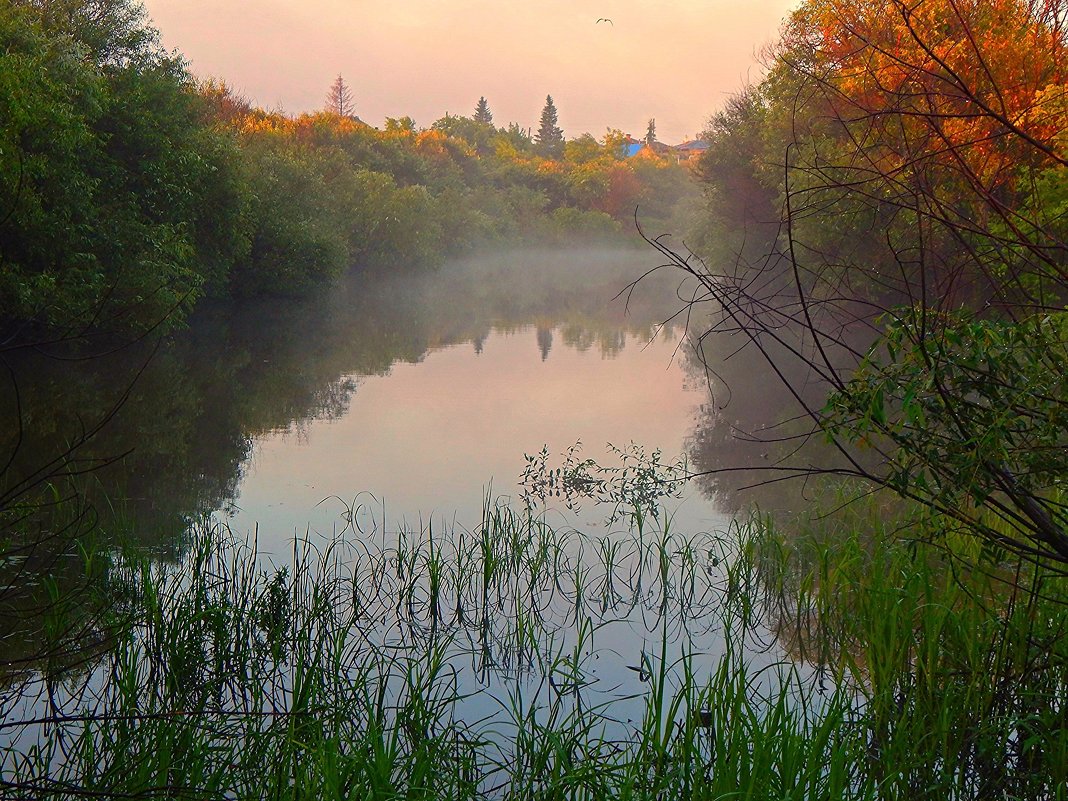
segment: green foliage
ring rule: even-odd
[[[334,219],[332,200],[316,160],[285,148],[268,147],[250,156],[251,189],[253,198],[252,216],[255,222],[248,256],[235,265],[230,277],[231,291],[237,295],[262,293],[275,294],[298,293],[310,285],[338,276],[346,264],[347,243],[339,220]]]
[[[1068,517],[1058,501],[1068,484],[1068,450],[1064,436],[1068,426],[1068,321],[1063,313],[1013,321],[978,319],[965,315],[935,317],[907,308],[888,320],[883,336],[845,386],[830,396],[825,413],[827,431],[846,440],[885,450],[885,483],[902,495],[915,497],[965,522],[994,541],[1062,560],[1068,559]],[[1002,518],[1006,530],[993,530],[976,509]],[[1005,505],[1005,497],[1019,510],[1013,513]]]
[[[416,124],[413,118],[409,116],[405,116],[400,118],[395,118],[387,117],[385,121],[385,132],[393,134],[400,134],[411,135],[415,134],[417,129]]]
[[[1064,757],[1068,739],[1059,718],[1064,712],[1057,688],[1068,665],[1064,627],[1065,581],[1040,567],[993,561],[976,542],[954,538],[955,521],[923,514],[918,522],[905,509],[888,506],[880,496],[855,497],[830,494],[820,506],[833,505],[834,511],[808,516],[789,532],[764,521],[751,529],[732,572],[740,600],[762,596],[758,607],[794,657],[825,666],[825,679],[839,689],[852,686],[856,694],[852,725],[859,727],[865,755],[851,766],[855,793],[867,784],[878,798],[977,799],[990,797],[1063,799],[1068,786]]]
[[[563,132],[558,126],[558,113],[551,96],[548,95],[540,117],[539,128],[535,140],[538,146],[538,152],[548,158],[557,158],[563,154],[564,142]]]
[[[350,532],[352,540],[294,543],[292,565],[267,571],[255,551],[220,532],[200,532],[180,564],[166,566],[115,556],[105,586],[124,603],[95,680],[66,671],[47,701],[51,724],[27,749],[5,744],[0,769],[6,798],[46,799],[88,794],[143,796],[163,787],[195,797],[521,798],[748,799],[974,801],[990,798],[1065,799],[1068,746],[1063,720],[1065,586],[1054,577],[1020,566],[962,570],[969,546],[938,549],[899,541],[901,527],[926,540],[923,527],[872,501],[815,518],[788,536],[764,520],[736,527],[729,538],[642,527],[601,537],[554,529],[500,504],[488,503],[478,528],[403,530],[390,540]],[[4,708],[4,729],[16,735],[33,729],[20,707]],[[696,653],[689,638],[713,633],[719,646],[713,656]],[[610,661],[629,678],[602,688]],[[83,685],[93,688],[72,706],[65,695]],[[356,502],[344,512],[358,521]]]
[[[624,228],[619,222],[608,214],[595,210],[585,210],[569,206],[564,206],[554,210],[551,214],[549,222],[553,229],[554,239],[564,245],[583,238],[596,241],[612,242],[616,240]]]
[[[45,310],[55,293],[58,279],[56,259],[64,253],[73,296],[91,291],[85,285],[104,280],[96,270],[91,231],[97,216],[91,201],[97,183],[84,162],[99,152],[100,146],[91,126],[107,90],[102,80],[80,62],[73,47],[49,40],[29,12],[10,5],[0,9],[0,107],[4,121],[0,154],[2,212],[0,234],[4,262],[0,277],[0,303],[17,316],[61,316],[67,309]],[[74,296],[68,302],[76,306],[85,301]]]
[[[518,124],[496,129],[483,97],[474,119],[449,115],[421,131],[409,117],[388,121],[380,132],[351,115],[345,82],[335,81],[332,111],[293,117],[259,110],[218,82],[193,83],[179,57],[163,52],[138,0],[64,0],[46,3],[21,1],[0,10],[0,320],[62,328],[70,335],[105,330],[129,332],[179,322],[200,296],[295,295],[332,281],[346,268],[417,269],[489,241],[551,242],[573,233],[585,238],[616,235],[637,204],[661,198],[668,209],[685,175],[649,172],[646,197],[629,172],[619,172],[589,136],[571,149],[575,161],[562,161],[564,142],[550,97],[538,146]]]
[[[992,547],[1068,565],[1068,521],[1060,499],[1068,469],[1065,364],[1065,104],[1055,74],[1067,41],[1049,6],[1024,2],[908,5],[894,0],[861,3],[809,0],[790,16],[764,81],[733,98],[711,123],[700,168],[709,218],[696,247],[717,266],[697,276],[728,308],[729,326],[742,328],[785,376],[790,361],[815,370],[833,391],[825,405],[792,384],[807,413],[844,454],[850,471],[946,515]],[[764,341],[789,342],[795,334],[815,345],[770,357]],[[1025,69],[1020,61],[1020,36],[1034,45]],[[798,332],[781,335],[794,322]]]
[[[572,446],[564,453],[562,463],[554,468],[550,465],[547,445],[535,455],[524,454],[525,466],[521,479],[524,504],[529,511],[553,497],[562,498],[570,510],[578,508],[582,499],[589,499],[598,504],[611,504],[612,510],[605,522],[609,525],[629,515],[632,522],[643,517],[659,521],[661,503],[665,498],[679,497],[682,486],[690,477],[684,460],[665,462],[659,448],[648,453],[644,447],[632,442],[626,447],[608,446],[610,453],[618,459],[619,465],[602,465],[591,459],[580,459],[581,442]]]
[[[492,114],[489,109],[488,104],[485,97],[480,97],[475,110],[474,117],[474,121],[486,125],[491,125],[493,121]]]
[[[710,145],[698,162],[697,173],[704,186],[704,211],[692,238],[696,250],[716,261],[729,262],[740,256],[754,262],[770,251],[778,233],[778,175],[772,175],[764,160],[767,102],[760,88],[754,86],[731,97],[723,108],[710,119],[708,129],[701,135]]]
[[[588,133],[584,133],[583,135],[566,143],[564,149],[564,158],[569,162],[579,165],[594,161],[602,155],[602,147],[595,137]]]
[[[179,62],[162,52],[137,3],[105,1],[90,9],[84,2],[14,5],[0,9],[0,106],[5,109],[0,160],[0,239],[4,262],[0,290],[0,315],[77,329],[89,327],[136,328],[158,324],[165,317],[177,318],[195,300],[205,279],[216,281],[243,247],[239,224],[242,200],[230,167],[230,151],[225,139],[202,126],[200,105]],[[198,262],[199,248],[207,258],[203,268]]]
[[[498,156],[506,157],[511,155],[528,154],[532,155],[534,151],[534,142],[528,131],[523,129],[517,123],[511,122],[506,129],[498,129],[498,133],[494,140]]]
[[[493,142],[498,133],[490,122],[480,120],[477,115],[473,118],[448,115],[434,122],[431,128],[470,145],[479,155],[488,155],[494,151]]]

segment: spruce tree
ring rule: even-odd
[[[655,118],[651,118],[648,123],[648,126],[644,141],[649,147],[653,146],[656,140],[656,129]]]
[[[343,76],[339,74],[330,87],[326,100],[326,111],[335,114],[340,117],[348,117],[354,113],[354,101],[351,91],[344,81]]]
[[[558,158],[563,155],[564,141],[563,131],[558,127],[558,114],[551,95],[548,95],[541,116],[539,129],[536,138],[539,152],[544,156],[550,158]]]
[[[492,114],[489,109],[488,104],[485,97],[480,97],[475,109],[474,120],[477,122],[489,125],[492,124],[493,119]]]

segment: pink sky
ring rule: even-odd
[[[447,113],[470,115],[480,95],[486,96],[498,126],[513,121],[535,129],[547,93],[553,96],[567,138],[589,131],[599,137],[611,126],[642,137],[649,117],[656,118],[658,138],[671,144],[697,135],[728,94],[760,75],[756,51],[774,39],[780,22],[798,0],[541,0],[532,3],[507,0],[146,0],[145,4],[167,47],[181,50],[198,76],[222,78],[259,105],[295,113],[321,108],[329,84],[339,72],[352,87],[359,117],[380,127],[385,117],[411,116],[423,127]]]

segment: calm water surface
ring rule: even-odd
[[[385,375],[343,377],[353,389],[344,412],[335,418],[306,420],[256,436],[231,509],[222,516],[237,533],[260,524],[261,546],[276,548],[309,529],[330,534],[354,500],[395,524],[416,528],[433,522],[471,527],[480,521],[485,495],[510,497],[518,503],[525,454],[534,454],[545,445],[555,454],[580,441],[583,454],[609,466],[619,463],[605,445],[627,446],[631,442],[662,449],[667,457],[683,457],[706,390],[686,376],[673,337],[621,333],[612,352],[567,342],[562,330],[545,326],[492,331],[477,347],[466,342],[432,350],[420,362],[395,364]],[[692,531],[725,526],[725,518],[708,500],[690,490],[683,501],[669,501],[678,525]],[[548,518],[564,525],[598,526],[608,512],[586,502],[577,516],[557,507]]]
[[[257,529],[264,548],[277,550],[296,533],[331,534],[354,499],[393,526],[448,520],[468,527],[478,524],[485,495],[517,499],[524,457],[546,446],[554,456],[581,442],[581,455],[612,466],[607,444],[661,449],[666,460],[685,459],[694,471],[768,461],[767,446],[747,444],[742,433],[784,416],[782,394],[760,363],[726,336],[705,347],[717,373],[709,381],[685,341],[676,276],[665,272],[620,298],[620,290],[657,263],[644,251],[523,252],[452,263],[431,274],[391,278],[356,276],[317,297],[203,309],[178,335],[80,361],[32,353],[14,367],[19,381],[0,397],[7,420],[22,419],[22,432],[9,431],[8,446],[23,436],[8,478],[34,474],[45,457],[101,426],[77,452],[79,468],[92,467],[87,484],[101,509],[118,509],[138,540],[167,552],[190,523],[214,514],[240,534]],[[753,477],[728,475],[694,482],[671,510],[690,531],[719,527],[746,502],[742,487]],[[606,514],[585,504],[579,516],[555,519],[587,528]]]
[[[239,540],[254,536],[263,557],[285,565],[295,536],[317,544],[357,530],[395,544],[399,531],[464,533],[478,528],[487,497],[520,507],[524,456],[548,448],[552,458],[579,442],[582,454],[610,467],[621,463],[611,448],[638,445],[701,470],[751,459],[768,461],[767,446],[740,444],[735,434],[781,416],[782,402],[757,365],[730,340],[715,344],[716,378],[710,381],[694,360],[675,315],[680,306],[674,276],[644,282],[629,297],[616,297],[627,284],[656,264],[646,252],[573,251],[562,253],[523,253],[451,263],[434,274],[390,279],[357,277],[315,298],[201,310],[186,331],[153,346],[145,344],[74,364],[42,353],[25,357],[17,390],[3,397],[11,420],[16,397],[24,410],[22,440],[10,475],[28,475],[79,432],[105,425],[78,450],[79,463],[92,468],[87,489],[103,509],[117,510],[126,530],[180,572],[185,531],[206,521],[224,522]],[[638,667],[670,640],[669,659],[690,653],[695,670],[712,670],[723,647],[719,627],[697,607],[676,614],[655,591],[655,565],[629,570],[629,582],[647,569],[654,573],[594,611],[598,635],[584,646],[591,681],[603,700],[627,699],[618,716],[625,729],[649,686]],[[710,549],[726,538],[746,477],[710,479],[689,483],[663,506],[674,530],[703,543],[689,569],[708,576],[701,604],[719,605]],[[456,632],[458,643],[470,634],[471,646],[453,653],[459,682],[473,692],[468,713],[474,720],[493,714],[511,681],[539,681],[526,667],[498,654],[487,673],[479,630]],[[625,519],[606,525],[609,509],[585,501],[577,510],[555,503],[534,510],[554,526],[577,529],[590,543],[605,536],[635,542]],[[555,650],[576,647],[577,601],[564,593],[554,631],[547,634]],[[37,646],[36,625],[16,609],[4,622],[12,648],[31,655]],[[9,719],[30,718],[45,700],[42,683],[5,703]],[[412,638],[412,622],[383,618],[379,645],[394,648]],[[755,665],[771,664],[784,655],[767,647],[752,657]],[[104,687],[105,671],[88,680]]]

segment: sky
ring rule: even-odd
[[[759,51],[775,40],[780,23],[799,0],[477,0],[146,0],[145,5],[167,48],[182,52],[196,76],[220,78],[261,107],[296,113],[321,109],[329,86],[340,73],[353,92],[358,117],[380,128],[386,117],[411,116],[422,127],[449,113],[470,116],[480,96],[485,96],[498,127],[513,121],[536,130],[547,93],[552,95],[567,139],[589,132],[600,138],[609,127],[644,137],[648,120],[655,117],[658,140],[673,144],[698,135],[708,119],[733,91],[760,78]]]

